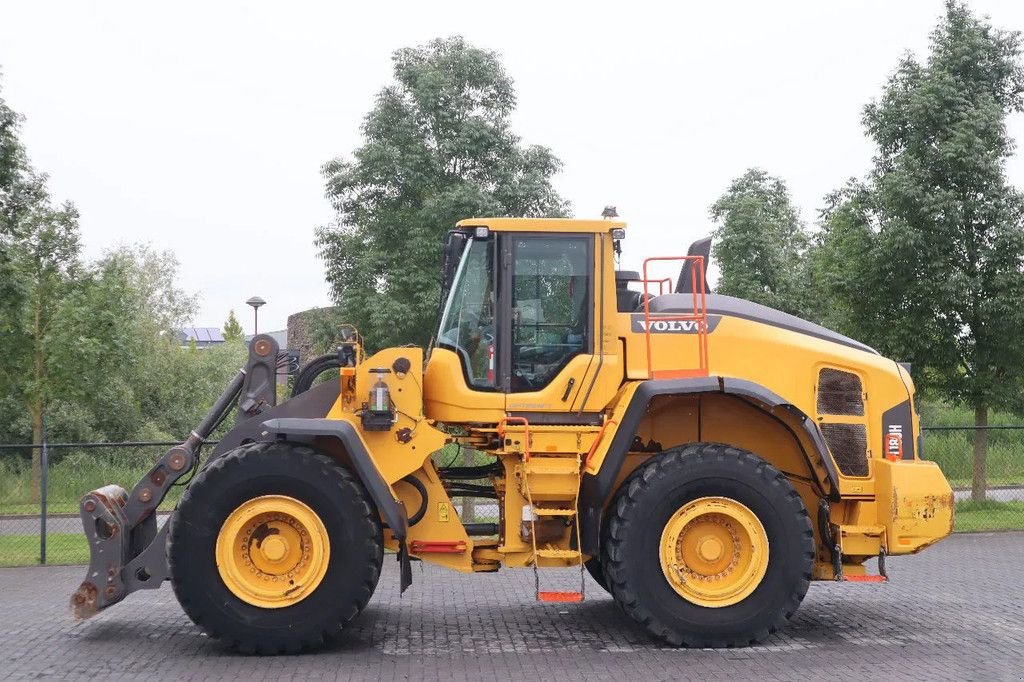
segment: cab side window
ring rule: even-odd
[[[512,330],[512,361],[511,392],[535,391],[545,387],[574,356],[589,352],[591,343],[590,273],[592,260],[590,253],[591,238],[582,237],[516,236],[513,243]]]

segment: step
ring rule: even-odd
[[[881,549],[882,536],[885,530],[883,526],[838,525],[837,538],[843,554],[850,556],[877,556]]]
[[[529,499],[561,505],[570,504],[579,494],[581,475],[580,464],[577,456],[570,457],[534,457],[522,465],[523,480],[520,481],[520,491]],[[526,494],[525,483],[529,485],[529,495]]]
[[[533,511],[538,516],[560,516],[567,517],[576,515],[576,510],[572,509],[556,508],[539,508],[535,507]]]
[[[464,553],[467,548],[467,544],[464,540],[446,541],[427,541],[413,540],[410,546],[410,550],[413,554],[432,553]]]
[[[557,603],[578,603],[583,601],[583,593],[572,591],[539,591],[537,594],[537,600],[542,602]]]
[[[880,575],[850,575],[842,577],[844,582],[880,583],[888,582],[887,577]]]
[[[545,558],[555,558],[568,559],[577,558],[581,556],[580,552],[576,550],[552,549],[537,549],[536,552],[537,556]]]
[[[577,456],[535,456],[525,463],[525,469],[527,473],[534,476],[541,475],[580,475],[581,466]]]

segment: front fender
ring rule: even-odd
[[[286,418],[267,419],[261,426],[268,436],[300,442],[310,442],[315,438],[333,438],[338,440],[350,458],[353,468],[372,498],[385,522],[397,540],[404,542],[408,532],[408,517],[403,503],[399,500],[374,463],[365,444],[353,425],[348,421],[322,418]]]

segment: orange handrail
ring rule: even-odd
[[[645,338],[647,354],[648,378],[655,378],[659,375],[664,378],[674,378],[692,376],[708,376],[707,319],[707,307],[704,270],[704,258],[700,256],[672,256],[646,258],[643,265]],[[698,368],[691,369],[663,370],[657,373],[653,368],[651,340],[650,296],[646,284],[651,281],[648,275],[648,264],[654,261],[675,261],[692,262],[694,266],[691,270],[691,288],[694,313],[682,315],[659,315],[657,319],[668,321],[691,321],[697,323],[698,347]]]
[[[500,438],[504,441],[504,429],[508,422],[521,423],[524,427],[524,436],[523,455],[524,461],[529,461],[531,456],[529,448],[530,444],[529,423],[528,419],[524,417],[506,416],[499,421],[497,430]]]
[[[584,468],[589,467],[592,459],[599,445],[608,426],[613,424],[617,425],[617,420],[607,420],[602,426],[597,435],[594,442],[589,450],[584,462]]]
[[[667,277],[666,278],[654,279],[650,280],[644,279],[632,279],[620,280],[618,281],[635,282],[644,284],[651,283],[657,283],[659,287],[659,295],[665,294],[665,287],[669,287],[669,293],[671,293],[672,279]]]

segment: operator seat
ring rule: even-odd
[[[641,281],[640,273],[633,271],[617,270],[615,273],[617,309],[618,312],[632,312],[636,310],[638,305],[642,300],[642,293],[628,289],[628,283],[632,281]]]

